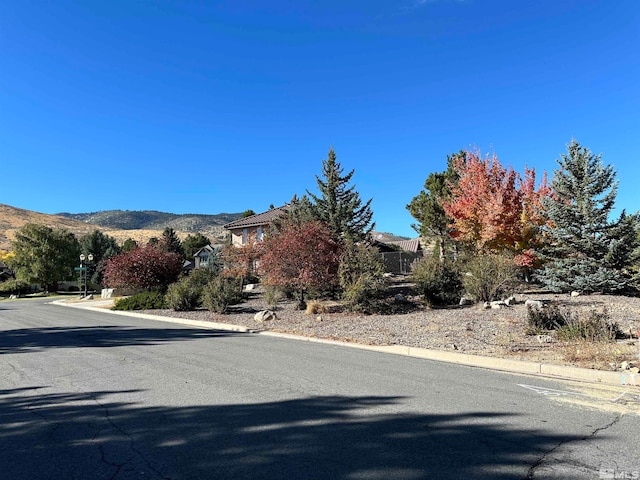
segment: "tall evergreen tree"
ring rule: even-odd
[[[423,190],[418,193],[406,207],[409,212],[418,221],[411,227],[423,238],[436,240],[441,262],[446,258],[447,245],[452,241],[450,237],[452,219],[448,217],[443,207],[443,201],[449,200],[451,193],[451,185],[456,183],[459,177],[453,166],[453,160],[458,157],[466,158],[466,153],[462,152],[447,157],[447,171],[430,173],[425,182]]]
[[[313,205],[306,194],[299,198],[294,194],[287,207],[285,215],[279,216],[272,221],[271,227],[277,232],[282,231],[285,226],[292,225],[301,225],[318,219],[313,210]]]
[[[192,260],[196,252],[200,249],[206,246],[211,244],[211,240],[207,237],[203,235],[199,232],[193,234],[189,234],[182,243],[185,258],[191,260]]]
[[[545,228],[549,243],[543,252],[548,262],[538,278],[552,291],[612,292],[624,289],[630,280],[628,269],[635,260],[639,245],[637,234],[638,214],[628,215],[623,211],[619,218],[613,222],[609,219],[615,204],[617,189],[616,173],[611,165],[604,166],[600,155],[595,155],[588,149],[581,146],[575,139],[567,146],[568,152],[557,161],[560,168],[554,172],[552,183],[553,195],[543,201],[552,226]]]
[[[332,232],[339,240],[366,240],[375,225],[372,221],[373,213],[371,207],[372,198],[363,204],[355,187],[349,185],[355,171],[353,170],[343,176],[343,169],[336,159],[335,150],[330,148],[327,160],[323,160],[322,169],[322,176],[325,180],[316,175],[317,184],[320,195],[315,195],[307,191],[311,204],[310,209],[316,219],[328,224]]]
[[[161,251],[171,253],[175,253],[179,255],[184,259],[184,250],[180,239],[174,229],[167,226],[162,233],[162,237],[159,242],[158,245]]]

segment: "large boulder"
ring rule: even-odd
[[[254,320],[260,323],[262,323],[266,321],[276,320],[277,316],[275,312],[270,310],[265,310],[257,312],[254,316]]]

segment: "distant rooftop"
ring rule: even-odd
[[[229,230],[267,225],[288,211],[287,210],[290,205],[286,204],[280,207],[274,208],[264,212],[239,219],[224,225],[223,227],[228,230]]]

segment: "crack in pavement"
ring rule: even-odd
[[[129,440],[129,449],[141,459],[143,460],[144,464],[162,480],[171,480],[171,477],[166,477],[156,468],[152,465],[150,460],[146,457],[144,453],[135,447],[135,440],[133,436],[115,423],[111,416],[108,408],[100,404],[100,402],[95,399],[93,400],[105,411],[105,417],[110,425],[121,434]],[[115,479],[121,468],[125,466],[127,463],[131,462],[132,458],[129,458],[126,462],[121,465],[104,461],[111,466],[118,466],[118,470],[111,479]],[[101,453],[104,453],[101,446]]]
[[[622,417],[622,414],[619,414],[609,423],[601,427],[596,428],[589,434],[578,440],[571,440],[559,443],[555,446],[546,452],[542,454],[540,458],[531,466],[527,474],[526,479],[529,480],[534,478],[535,472],[551,454],[560,448],[570,443],[578,441],[584,441],[595,437],[599,433],[608,429],[612,427],[620,421]]]

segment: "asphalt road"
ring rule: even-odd
[[[598,400],[579,385],[348,348],[257,335],[208,330],[64,307],[33,300],[0,302],[0,479],[15,479],[509,479],[548,478],[567,479],[640,478],[640,402],[612,403],[604,391]]]

